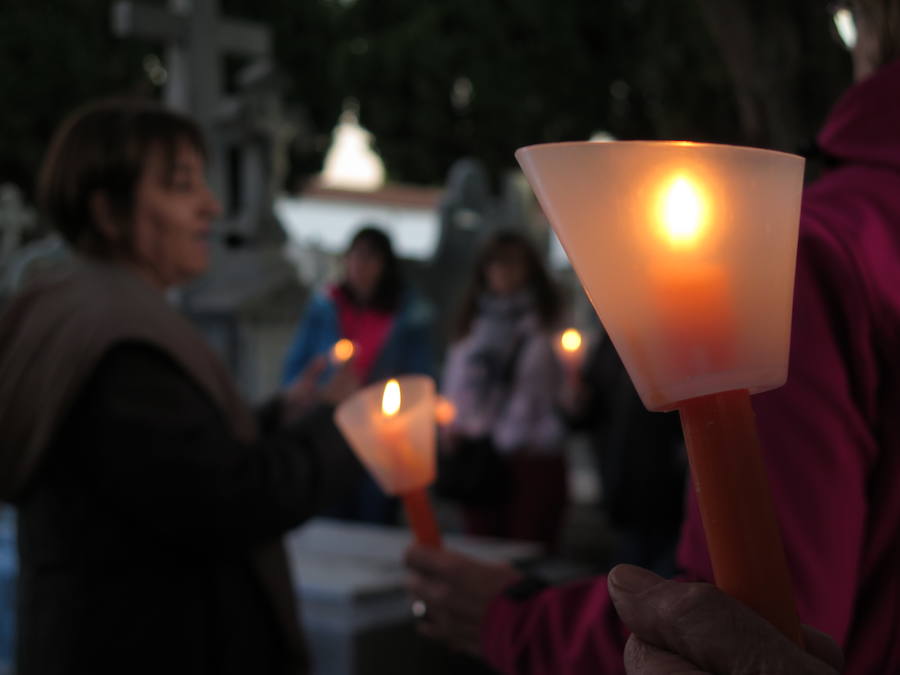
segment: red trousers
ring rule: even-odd
[[[503,503],[486,507],[463,506],[463,516],[467,533],[475,535],[540,542],[550,551],[554,551],[558,543],[562,523],[568,503],[566,463],[563,455],[531,455],[524,453],[516,453],[503,459],[510,476],[509,494]]]

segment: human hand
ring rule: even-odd
[[[757,614],[709,584],[666,581],[651,572],[629,565],[619,565],[609,574],[608,585],[611,597],[620,617],[633,632],[625,648],[625,664],[628,675],[709,675],[837,675],[842,667],[842,655],[836,643],[824,634],[804,625],[805,651],[790,641]]]
[[[355,393],[360,387],[361,383],[353,367],[353,358],[352,358],[336,366],[334,373],[327,383],[324,385],[320,393],[320,397],[324,402],[334,406],[338,405]]]
[[[283,401],[283,418],[287,423],[298,418],[310,407],[314,404],[317,398],[318,382],[322,374],[328,368],[328,360],[323,354],[312,360],[307,366],[291,383],[284,391],[282,395]]]
[[[319,355],[311,361],[303,371],[288,387],[282,394],[284,407],[283,418],[285,422],[291,422],[299,418],[311,407],[318,402],[324,402],[330,405],[338,405],[360,388],[360,382],[351,366],[353,359],[349,359],[336,366],[333,375],[323,386],[319,387],[319,380],[330,364],[326,355]]]
[[[407,551],[405,561],[411,572],[408,585],[414,599],[423,603],[426,612],[417,625],[422,634],[444,641],[451,647],[478,657],[482,656],[480,632],[490,602],[504,589],[522,578],[522,574],[509,565],[483,562],[456,552],[413,545]]]

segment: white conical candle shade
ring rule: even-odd
[[[396,378],[400,392],[400,407],[395,414],[387,415],[382,408],[386,382],[379,382],[362,389],[340,405],[335,413],[336,424],[358,457],[385,493],[395,495],[402,494],[428,486],[435,478],[436,427],[435,418],[435,384],[432,378],[425,376],[405,376]]]
[[[804,159],[784,153],[731,146],[677,142],[636,142],[544,144],[520,148],[515,154],[647,408],[658,410],[672,409],[679,401],[728,390],[747,389],[756,392],[781,386],[787,375],[793,287]]]

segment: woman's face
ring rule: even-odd
[[[183,283],[203,273],[208,268],[213,220],[221,214],[221,208],[205,181],[203,156],[187,142],[177,145],[173,166],[169,166],[162,148],[157,148],[150,152],[136,189],[133,219],[133,252],[138,265],[158,286],[167,287]]]
[[[485,266],[485,275],[488,291],[498,295],[510,295],[524,288],[528,280],[528,270],[526,256],[522,251],[515,247],[510,246],[497,250]]]
[[[350,249],[346,256],[345,262],[346,268],[346,281],[358,297],[364,301],[369,300],[376,291],[384,269],[384,261],[380,253],[366,244],[357,244]]]

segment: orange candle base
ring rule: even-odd
[[[427,492],[424,487],[401,495],[407,519],[418,543],[431,548],[441,548],[441,536]]]
[[[794,597],[793,588],[765,469],[748,390],[738,390],[693,399],[679,403],[682,424],[703,523],[717,586],[761,615],[797,644],[802,644],[802,635]]]

